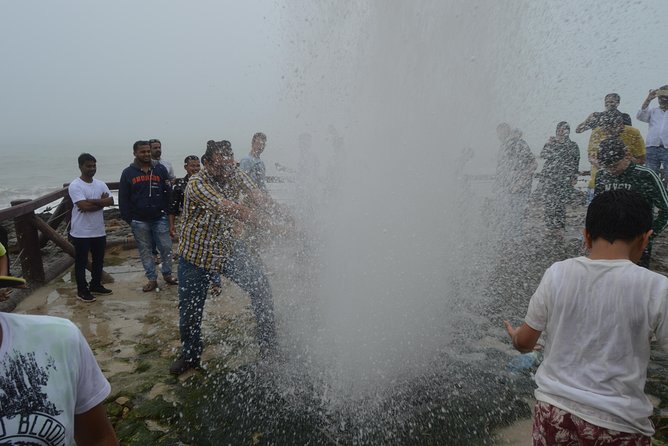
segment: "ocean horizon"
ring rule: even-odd
[[[122,172],[133,160],[131,147],[122,151],[117,147],[107,147],[99,146],[93,149],[62,147],[49,147],[45,150],[43,146],[24,145],[15,147],[0,146],[0,153],[4,163],[3,181],[0,185],[0,210],[11,207],[11,201],[22,199],[35,199],[58,190],[80,175],[77,159],[80,154],[86,152],[91,153],[97,160],[97,172],[94,178],[106,182],[118,182]],[[183,159],[190,154],[202,155],[187,149],[163,150],[163,158],[172,163],[176,177],[184,177],[186,172],[183,168]],[[274,175],[273,163],[267,162],[268,175]],[[245,156],[245,150],[237,155],[237,159]]]
[[[10,150],[0,146],[0,152],[5,162],[4,180],[0,187],[0,210],[11,207],[11,201],[22,199],[35,199],[58,190],[80,175],[77,163],[78,156],[87,150],[64,148],[57,149],[51,148],[45,154],[41,148]],[[118,182],[122,172],[133,160],[131,149],[121,154],[118,149],[99,148],[88,151],[97,158],[97,172],[94,178],[106,182]],[[468,177],[473,194],[491,197],[493,190],[493,174],[465,172],[463,177]],[[163,157],[172,163],[177,177],[185,176],[181,161],[192,152],[180,151],[163,152]],[[270,184],[271,195],[280,201],[292,202],[294,198],[291,184]],[[576,188],[585,191],[589,176],[580,176]],[[280,174],[276,172],[272,163],[266,161],[268,175]],[[57,201],[40,209],[41,212],[57,206]],[[117,205],[117,191],[111,191]]]

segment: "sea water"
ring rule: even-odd
[[[74,144],[68,147],[56,142],[48,147],[27,145],[12,146],[0,145],[0,155],[2,159],[3,171],[0,186],[0,210],[10,206],[11,201],[23,199],[34,199],[60,189],[74,179],[80,176],[77,159],[82,152],[91,153],[97,160],[97,172],[94,178],[106,182],[118,182],[123,170],[134,161],[131,140],[126,147],[97,144],[93,146],[82,144]],[[183,177],[186,173],[183,167],[183,161],[186,156],[193,154],[201,156],[205,149],[205,138],[202,136],[201,149],[195,149],[184,147],[170,147],[168,140],[163,140],[163,158],[172,163],[176,177]],[[290,201],[289,184],[274,184],[272,188],[280,201]],[[288,182],[292,180],[291,174],[278,172],[273,164],[267,164],[267,175],[281,175]],[[246,147],[236,150],[238,160],[245,155]],[[54,202],[44,208],[54,207],[59,202]],[[117,191],[112,192],[117,205]]]

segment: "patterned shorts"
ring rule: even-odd
[[[651,446],[651,437],[640,434],[615,431],[594,425],[570,413],[544,402],[537,401],[534,409],[532,438],[534,446],[549,446],[553,445],[574,446],[597,446],[601,445],[612,446]]]

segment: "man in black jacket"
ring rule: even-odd
[[[168,173],[164,165],[152,162],[150,144],[146,141],[138,141],[133,144],[134,162],[124,170],[121,176],[119,188],[119,205],[121,217],[131,226],[148,282],[142,289],[145,293],[157,289],[157,273],[152,251],[153,243],[157,248],[162,259],[161,270],[165,282],[170,285],[174,285],[178,282],[172,275],[172,244],[166,212],[170,191],[168,180]]]

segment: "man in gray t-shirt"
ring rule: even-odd
[[[259,158],[265,149],[267,138],[264,133],[258,132],[253,135],[251,146],[251,150],[248,156],[241,159],[239,165],[240,169],[244,171],[260,189],[266,192],[267,191],[266,180],[266,168],[264,162]]]
[[[168,182],[171,184],[176,178],[174,170],[172,164],[166,160],[161,157],[162,153],[161,145],[161,141],[157,139],[150,139],[149,142],[151,150],[151,156],[152,160],[156,163],[161,164],[165,167],[168,173]]]

